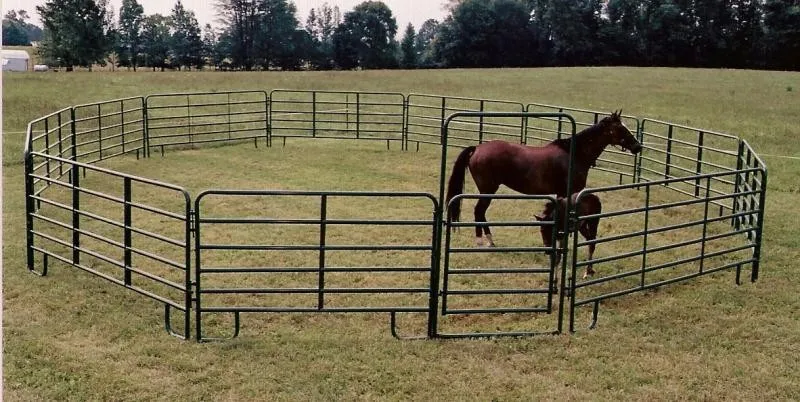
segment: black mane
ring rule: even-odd
[[[601,129],[600,124],[595,124],[577,133],[574,137],[578,142],[576,146],[580,143],[582,139],[593,135]],[[568,138],[563,138],[554,140],[550,143],[557,146],[566,152],[570,152],[570,146],[573,136]]]

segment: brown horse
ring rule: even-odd
[[[555,140],[542,147],[533,147],[500,141],[493,141],[465,148],[458,156],[449,179],[446,203],[463,192],[466,167],[470,172],[481,194],[495,194],[501,184],[523,194],[537,195],[554,194],[564,198],[567,194],[567,181],[570,158],[570,141],[576,141],[571,192],[577,192],[585,188],[588,172],[608,145],[620,146],[634,154],[640,153],[642,146],[620,119],[621,111],[614,113],[570,138]],[[478,200],[474,210],[476,222],[486,222],[486,212],[492,200],[487,198]],[[476,242],[478,246],[483,246],[482,233],[486,234],[488,242],[487,246],[494,246],[490,228],[486,226],[476,226]],[[453,223],[460,219],[461,199],[457,199],[448,207],[448,216]]]
[[[574,193],[572,197],[572,204],[575,205],[575,209],[579,216],[583,216],[599,214],[602,212],[602,204],[598,196],[592,193],[584,194],[578,203],[577,197],[578,193]],[[557,202],[549,202],[545,208],[541,215],[535,215],[536,219],[540,221],[553,221],[562,222],[566,219],[567,201],[565,197],[559,197]],[[586,220],[582,220],[578,230],[585,239],[589,241],[596,239],[600,217],[595,217]],[[546,247],[552,247],[553,231],[554,226],[541,226],[540,230],[543,242]],[[590,262],[585,271],[583,277],[584,279],[595,274],[591,263],[596,244],[590,244],[588,247],[588,259]]]

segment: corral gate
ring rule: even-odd
[[[443,318],[454,315],[471,315],[546,314],[557,313],[557,318],[550,328],[496,329],[491,332],[449,332],[444,325],[438,325],[437,337],[519,336],[549,333],[554,334],[562,331],[562,312],[564,297],[554,300],[555,295],[564,295],[565,289],[563,280],[558,284],[557,277],[564,277],[559,253],[563,251],[558,245],[558,214],[554,214],[551,221],[537,221],[529,215],[512,219],[493,219],[490,224],[466,221],[454,222],[448,216],[444,222],[444,236],[441,291],[441,314]],[[469,244],[459,245],[452,234],[459,228],[476,228],[489,225],[502,228],[506,246],[483,248]],[[505,195],[477,195],[463,194],[452,198],[451,203],[470,199],[475,200],[486,198],[524,204],[525,211],[538,211],[547,202],[556,202],[553,196]],[[536,229],[550,225],[552,236],[549,246],[531,246],[539,243]],[[500,254],[513,254],[512,262],[501,263],[502,259],[492,257]],[[461,234],[461,238],[472,238]]]
[[[238,191],[212,190],[201,193],[195,201],[197,227],[195,239],[196,336],[198,340],[208,339],[203,332],[203,316],[207,313],[232,313],[234,317],[234,336],[238,333],[240,312],[297,312],[316,313],[341,312],[390,313],[393,334],[398,313],[433,314],[436,295],[432,281],[438,262],[438,204],[433,196],[423,193],[277,191]],[[259,235],[257,240],[238,237],[236,227],[249,226],[247,233]],[[357,214],[346,212],[344,205],[359,204],[363,207]]]

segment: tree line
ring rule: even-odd
[[[146,15],[137,0],[123,0],[118,18],[105,0],[50,0],[37,8],[44,25],[40,51],[48,64],[69,68],[111,61],[119,67],[163,69],[198,69],[208,65],[218,69],[245,70],[444,68],[611,65],[781,69],[800,70],[800,0],[447,0],[449,15],[441,21],[430,19],[417,28],[409,23],[399,36],[397,23],[390,8],[382,1],[366,1],[344,13],[326,3],[311,11],[301,24],[293,2],[286,0],[214,0],[220,26],[200,27],[194,13],[177,0],[169,15]]]
[[[2,22],[2,46],[30,46],[32,42],[40,41],[42,37],[42,28],[28,22],[30,18],[26,10],[9,10],[4,16]]]

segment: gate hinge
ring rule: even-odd
[[[189,214],[189,230],[192,235],[196,234],[197,228],[197,216],[196,211],[190,209]]]

